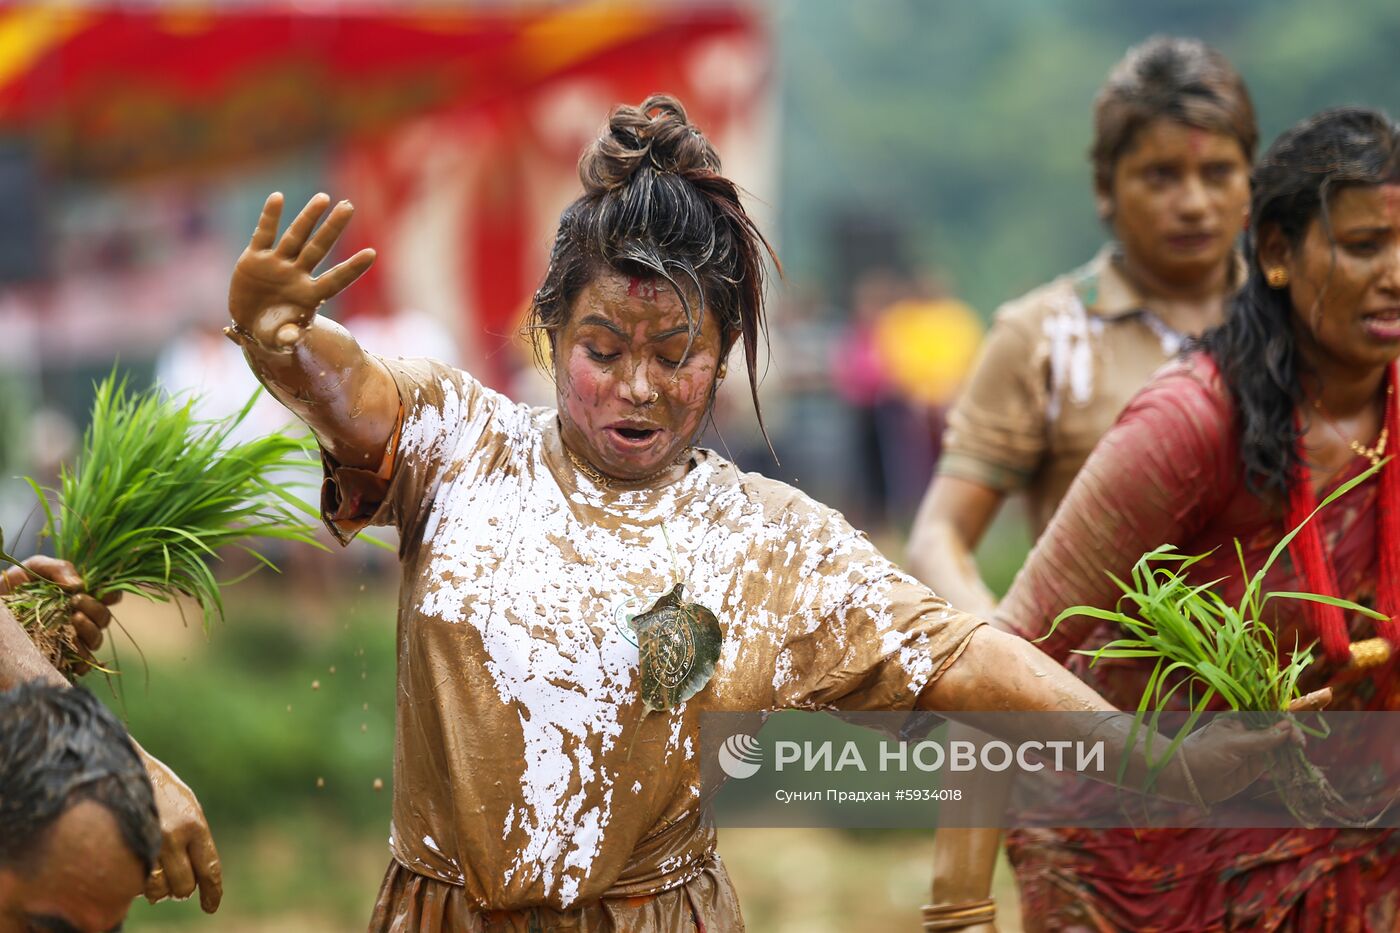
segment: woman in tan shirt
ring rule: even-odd
[[[461,371],[430,361],[388,361],[366,354],[345,330],[315,314],[319,304],[349,285],[374,259],[367,250],[314,277],[352,212],[343,201],[313,234],[329,200],[318,195],[278,238],[281,197],[273,194],[230,283],[231,334],[269,390],[314,430],[326,458],[323,515],[343,541],[369,523],[394,524],[400,533],[399,677],[390,861],[370,928],[399,931],[737,931],[744,927],[700,794],[698,725],[703,712],[778,709],[965,709],[987,700],[1004,709],[1108,709],[1098,696],[1023,640],[984,627],[896,569],[832,509],[691,445],[710,409],[731,348],[742,341],[751,381],[762,324],[763,242],[709,144],[670,97],[615,110],[603,135],[580,159],[583,195],[564,211],[531,323],[547,336],[558,407],[532,408],[512,402]],[[1253,753],[1289,738],[1280,732],[1195,742],[1166,782],[1185,798],[1191,785],[1232,793],[1259,771]],[[679,580],[696,626],[658,652],[639,645],[627,619],[673,590]]]
[[[1192,337],[1222,320],[1224,305],[1241,280],[1236,243],[1245,223],[1249,194],[1248,173],[1258,139],[1253,108],[1242,79],[1223,56],[1196,40],[1158,37],[1131,49],[1113,69],[1095,100],[1092,157],[1097,208],[1115,237],[1091,262],[1000,308],[969,383],[950,414],[941,461],[911,533],[907,562],[912,574],[958,606],[990,619],[997,602],[975,567],[972,553],[1007,496],[1021,491],[1026,496],[1032,533],[1038,538],[1094,446],[1138,389]],[[989,887],[1001,833],[995,829],[944,829],[935,843],[934,903],[982,899]],[[986,825],[995,827],[999,814],[988,814]]]

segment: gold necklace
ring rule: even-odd
[[[1349,447],[1355,454],[1368,460],[1373,468],[1380,465],[1388,444],[1388,424],[1384,423],[1394,389],[1392,384],[1387,389],[1387,401],[1382,413],[1383,423],[1375,445],[1367,446],[1354,439],[1346,438],[1323,407],[1320,399],[1315,399],[1313,405],[1338,437],[1347,443]]]
[[[569,447],[561,442],[561,445],[569,459],[576,469],[597,485],[604,488],[611,488],[613,483],[612,479],[599,472],[584,460],[576,455]]]
[[[561,437],[560,445],[575,468],[595,484],[603,488],[610,489],[619,481],[600,472],[584,459],[575,454],[569,446],[563,442]],[[648,483],[660,476],[667,470],[679,464],[690,452],[694,448],[684,448],[672,461],[664,466],[655,473],[637,480],[628,480],[627,483]]]
[[[1388,439],[1388,427],[1383,427],[1379,435],[1377,444],[1373,447],[1364,446],[1352,439],[1349,443],[1351,448],[1357,455],[1367,458],[1373,467],[1378,466],[1385,453]]]

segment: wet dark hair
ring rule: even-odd
[[[113,815],[128,845],[148,874],[156,863],[161,839],[159,819],[147,771],[125,729],[115,716],[86,690],[42,684],[37,681],[0,694],[0,866],[24,872],[35,868],[48,831],[69,808],[86,799],[98,803]]]
[[[727,354],[737,339],[742,341],[754,405],[762,427],[757,394],[758,339],[766,334],[764,295],[765,256],[779,268],[776,255],[741,204],[739,187],[721,174],[720,158],[700,130],[689,123],[683,106],[673,96],[653,95],[637,106],[618,106],[612,111],[602,135],[583,152],[578,165],[584,193],[562,212],[544,281],[534,295],[528,329],[545,331],[552,346],[557,331],[568,321],[578,294],[604,270],[665,281],[680,298],[693,334],[698,334],[703,314],[714,313],[720,328],[722,353]]]
[[[1295,410],[1302,400],[1300,378],[1302,367],[1292,325],[1293,306],[1287,289],[1269,288],[1259,257],[1260,238],[1273,228],[1279,230],[1293,249],[1299,248],[1311,224],[1317,219],[1331,241],[1329,206],[1336,193],[1346,187],[1400,181],[1400,140],[1395,123],[1381,111],[1358,108],[1336,108],[1313,115],[1281,134],[1255,167],[1246,248],[1248,276],[1224,324],[1205,334],[1201,341],[1215,361],[1232,393],[1238,411],[1241,455],[1250,488],[1262,495],[1286,495],[1290,473],[1298,464]]]
[[[1129,50],[1110,72],[1094,100],[1094,137],[1090,152],[1096,191],[1111,192],[1114,170],[1120,158],[1132,148],[1141,129],[1153,121],[1164,117],[1199,129],[1229,135],[1238,141],[1247,161],[1253,161],[1259,138],[1253,104],[1242,77],[1221,53],[1197,39],[1155,35]]]

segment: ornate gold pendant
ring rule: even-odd
[[[634,617],[630,624],[637,638],[640,658],[642,699],[647,710],[664,711],[681,704],[704,688],[714,673],[724,635],[715,615],[701,604],[684,601],[684,583],[678,583],[648,610]]]

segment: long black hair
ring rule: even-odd
[[[665,281],[680,299],[694,334],[698,333],[703,313],[714,314],[720,327],[723,354],[741,340],[754,404],[762,428],[757,392],[757,358],[760,335],[766,336],[764,309],[765,256],[778,266],[776,255],[741,204],[738,186],[721,174],[720,158],[700,130],[690,123],[680,101],[665,95],[651,95],[638,106],[619,106],[612,111],[602,135],[581,154],[578,171],[585,192],[562,212],[545,278],[533,298],[528,329],[545,331],[553,345],[554,334],[568,321],[577,295],[605,270]]]
[[[1384,113],[1369,109],[1350,107],[1326,110],[1304,120],[1282,134],[1264,155],[1253,173],[1249,228],[1246,241],[1247,279],[1234,301],[1226,322],[1203,336],[1202,343],[1218,365],[1236,403],[1240,427],[1240,452],[1250,489],[1265,496],[1285,496],[1290,475],[1298,464],[1296,408],[1303,401],[1300,380],[1302,369],[1292,324],[1293,306],[1287,289],[1270,288],[1258,254],[1263,233],[1276,228],[1295,251],[1316,219],[1331,240],[1329,208],[1332,197],[1344,186],[1381,184],[1396,179],[1400,166],[1400,141],[1395,123]]]

